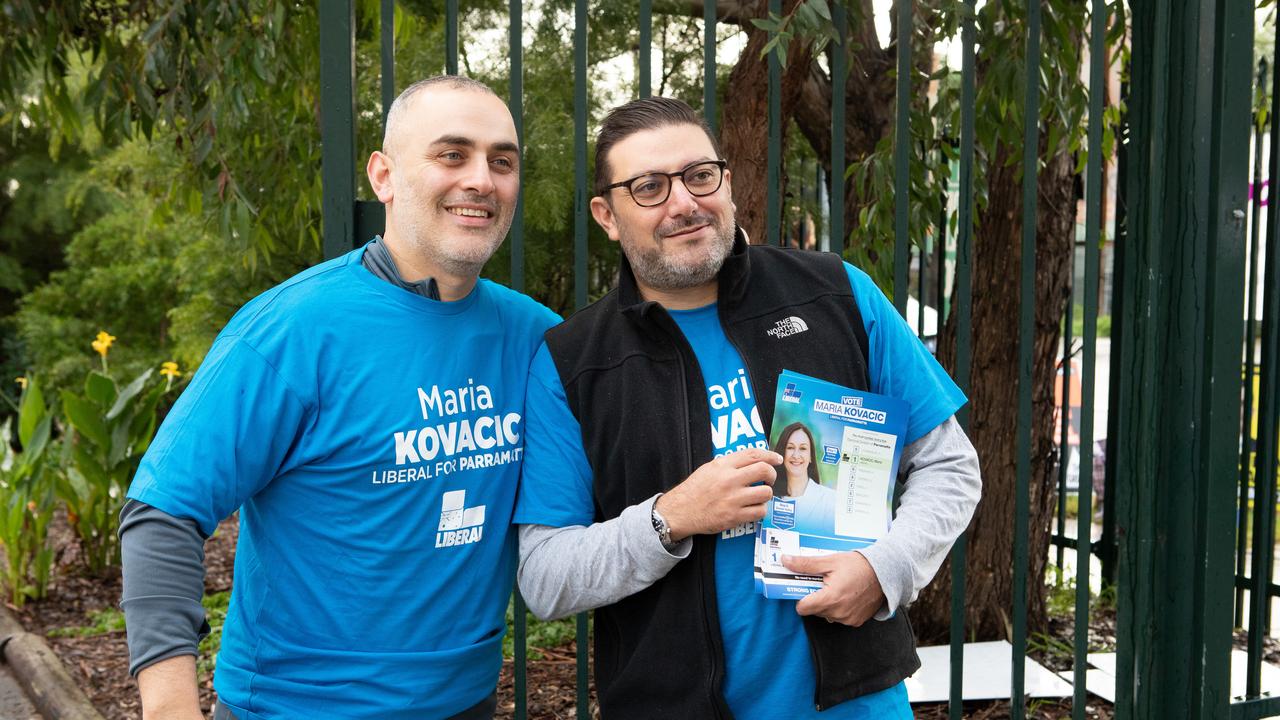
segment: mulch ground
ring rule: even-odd
[[[48,630],[87,625],[90,613],[117,605],[121,589],[118,571],[103,577],[89,577],[77,570],[78,550],[65,522],[57,519],[51,529],[58,555],[58,569],[45,600],[30,602],[16,613],[28,630],[42,634],[101,713],[110,720],[141,717],[135,681],[128,674],[127,647],[123,630],[92,637],[47,637]],[[543,660],[530,660],[527,666],[527,709],[530,720],[574,720],[577,712],[575,645],[571,642],[562,647],[542,650]],[[206,545],[206,593],[230,590],[237,528],[234,518],[226,520]],[[1114,612],[1100,611],[1091,618],[1090,647],[1115,647]],[[512,662],[505,662],[498,686],[498,720],[513,719],[515,710]],[[997,720],[1010,717],[1008,701],[966,703],[964,716],[972,720]],[[1042,720],[1059,720],[1071,717],[1071,702],[1031,701],[1027,717]],[[914,705],[914,715],[921,720],[944,720],[949,715],[945,704]],[[1040,651],[1031,655],[1055,672],[1069,668],[1069,657]],[[1070,645],[1073,631],[1070,620],[1054,620],[1049,635]],[[1113,715],[1111,706],[1091,696],[1087,713],[1090,718],[1109,720]],[[214,699],[211,677],[200,677],[202,703],[207,713]],[[588,701],[592,718],[599,718],[593,687]],[[1267,654],[1273,658],[1280,653],[1274,643],[1268,643]]]

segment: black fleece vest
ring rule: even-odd
[[[571,409],[582,428],[583,444],[593,472],[596,522],[617,517],[623,509],[675,486],[714,456],[706,388],[695,355],[670,315],[659,304],[643,301],[624,258],[618,288],[545,334]],[[777,378],[784,368],[865,390],[868,386],[866,333],[844,269],[837,255],[746,245],[740,233],[719,275],[718,311],[723,329],[745,364],[764,428],[771,427]],[[714,576],[716,535],[696,535],[691,555],[650,588],[595,612],[595,678],[603,718],[732,718],[721,692],[724,664]],[[820,710],[849,699],[891,687],[920,667],[905,609],[892,619],[853,628],[812,617],[803,618],[816,671],[815,706]]]

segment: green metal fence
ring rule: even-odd
[[[1237,626],[1247,619],[1249,664],[1247,698],[1230,706],[1233,719],[1280,712],[1280,699],[1260,697],[1260,666],[1271,600],[1280,590],[1271,580],[1276,531],[1277,419],[1280,414],[1280,223],[1275,202],[1267,206],[1265,237],[1260,230],[1261,189],[1245,222],[1252,22],[1247,9],[1204,0],[1173,6],[1157,2],[1132,1],[1132,82],[1121,93],[1130,110],[1121,128],[1116,189],[1112,190],[1116,221],[1105,497],[1101,544],[1092,544],[1092,476],[1103,195],[1103,97],[1111,48],[1105,44],[1108,23],[1131,20],[1111,15],[1104,0],[1090,0],[1087,159],[1084,169],[1083,322],[1076,537],[1065,537],[1066,461],[1060,456],[1056,562],[1061,567],[1072,550],[1076,574],[1075,627],[1089,625],[1092,557],[1098,555],[1104,580],[1119,587],[1120,615],[1117,716],[1128,717],[1219,716],[1228,707],[1225,667],[1233,585]],[[955,327],[954,379],[967,394],[971,386],[976,82],[974,0],[962,0],[968,10],[962,23],[955,236],[948,242],[945,210],[934,237],[914,254],[908,228],[911,42],[896,43],[894,303],[904,315],[913,274],[921,303],[918,327],[923,331],[925,288],[933,288],[939,328],[948,319]],[[334,256],[382,230],[382,207],[355,199],[355,12],[352,0],[320,1],[325,254]],[[1022,220],[1018,348],[1017,459],[1014,516],[1011,717],[1024,718],[1027,708],[1023,658],[1027,649],[1026,593],[1028,578],[1038,159],[1035,152],[1026,152],[1022,169]],[[581,308],[588,296],[588,2],[574,2],[574,188],[574,300]],[[851,225],[844,214],[846,56],[834,51],[829,58],[833,92],[827,245],[841,253]],[[781,67],[771,54],[769,66],[766,243],[783,242],[781,197]],[[951,553],[951,718],[962,717],[966,538],[962,536]],[[509,107],[523,138],[522,3],[509,3]],[[715,123],[717,2],[704,1],[704,114]],[[395,95],[394,2],[380,0],[382,113]],[[515,717],[527,716],[525,606],[516,596]],[[652,1],[639,1],[638,94],[651,93]],[[1025,72],[1023,147],[1039,147],[1039,76]],[[1073,718],[1086,718],[1087,632],[1075,633]],[[1073,305],[1066,303],[1061,452],[1068,450]],[[523,195],[509,236],[512,287],[525,289]],[[447,0],[445,11],[446,70],[458,71],[458,0]],[[1041,43],[1041,4],[1027,4],[1025,56],[1038,65]],[[578,642],[578,718],[589,717],[587,642]],[[913,1],[898,0],[894,9],[900,36],[916,21]],[[840,37],[848,37],[849,16],[837,2],[831,16]],[[1240,389],[1241,346],[1245,340],[1244,377],[1259,374],[1260,390]],[[1254,182],[1260,186],[1264,144],[1259,133],[1254,156]],[[1189,427],[1170,421],[1180,407],[1199,414]],[[1280,153],[1270,153],[1269,178],[1280,177]],[[1253,533],[1248,554],[1242,518],[1251,512]],[[1186,208],[1165,200],[1170,193],[1189,193]],[[1187,597],[1167,598],[1171,583],[1182,583]],[[1218,582],[1229,567],[1234,542],[1234,581]],[[1280,128],[1271,123],[1270,148],[1280,147]],[[587,638],[587,615],[577,618],[579,639]],[[1274,77],[1271,118],[1280,112]],[[1258,416],[1239,412],[1257,399]],[[768,10],[781,12],[781,0],[769,0]],[[953,245],[955,262],[949,269],[945,257]],[[969,426],[967,405],[958,418]]]

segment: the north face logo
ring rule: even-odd
[[[806,331],[809,329],[807,324],[803,319],[796,316],[790,316],[777,322],[773,328],[767,331],[767,335],[780,339]]]

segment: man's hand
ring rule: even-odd
[[[144,720],[204,720],[200,707],[196,679],[195,656],[181,655],[162,660],[139,671],[137,678],[141,699]]]
[[[801,557],[785,555],[782,559],[783,565],[793,572],[823,576],[824,587],[798,601],[796,609],[800,615],[818,615],[832,622],[837,622],[856,627],[870,619],[885,603],[886,599],[874,570],[863,556],[855,550],[822,556]]]
[[[696,534],[715,533],[763,518],[773,492],[771,486],[777,476],[774,466],[782,464],[782,457],[774,452],[762,449],[748,449],[722,456],[699,467],[692,475],[658,499],[656,507],[670,528],[672,541],[678,541]]]

